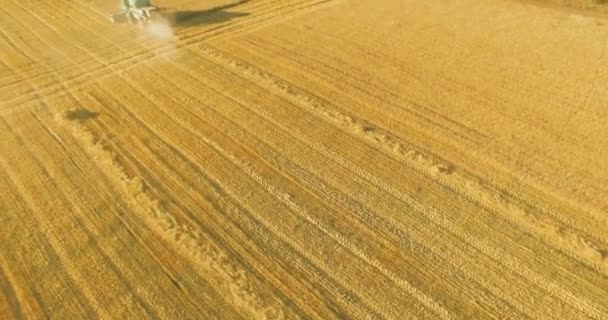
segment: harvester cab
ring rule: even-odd
[[[155,6],[148,0],[121,0],[121,10],[112,14],[110,17],[112,22],[117,23],[145,23],[149,22],[153,15],[159,9]]]

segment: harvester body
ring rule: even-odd
[[[153,13],[159,9],[152,5],[149,0],[121,0],[121,10],[112,14],[110,17],[113,23],[145,23],[149,21],[152,17]]]

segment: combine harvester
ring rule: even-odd
[[[112,14],[111,14],[110,18],[113,23],[142,23],[144,24],[151,21],[154,15],[159,11],[158,7],[152,5],[149,0],[121,0],[121,10]]]

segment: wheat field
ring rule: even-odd
[[[114,1],[6,0],[0,7],[0,319],[608,319],[608,19],[595,11],[582,11],[521,1],[497,0],[254,0],[241,2],[165,0],[156,3],[171,12],[172,18],[146,27],[112,24],[106,16],[116,8]]]

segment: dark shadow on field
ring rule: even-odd
[[[199,25],[214,24],[223,22],[249,15],[249,13],[225,11],[227,10],[250,1],[251,0],[243,0],[237,2],[208,9],[203,10],[181,11],[173,11],[163,10],[163,16],[170,22],[173,27],[186,27]]]
[[[85,109],[78,109],[74,110],[70,110],[65,113],[65,116],[67,120],[77,120],[82,121],[92,119],[98,117],[99,113],[90,111]]]

